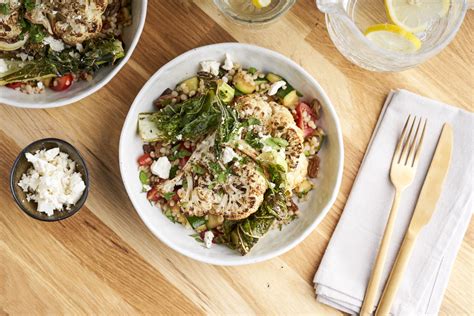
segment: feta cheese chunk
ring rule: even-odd
[[[0,59],[0,73],[3,73],[8,71],[8,66],[4,59]]]
[[[58,40],[51,36],[48,36],[43,39],[43,44],[48,45],[49,45],[52,50],[57,52],[61,52],[65,47],[64,43],[60,40]]]
[[[273,83],[270,87],[269,92],[268,90],[268,95],[270,95],[271,96],[276,94],[280,88],[285,87],[287,83],[285,81],[281,80]]]
[[[220,63],[216,61],[210,60],[212,61],[203,61],[200,63],[201,69],[201,71],[206,72],[208,72],[216,76],[220,73],[219,72]]]
[[[225,58],[224,65],[221,67],[225,70],[230,71],[232,68],[233,70],[234,65],[232,60],[231,59],[229,54],[227,53],[225,54]]]
[[[212,243],[214,236],[213,232],[211,231],[206,231],[204,235],[204,241],[205,247],[209,249],[210,248],[212,247]]]
[[[172,166],[170,162],[166,156],[162,156],[164,157],[161,157],[157,160],[153,162],[150,168],[151,172],[159,177],[163,179],[168,179],[170,174],[170,171]]]
[[[70,159],[66,153],[62,153],[58,147],[50,149],[37,151],[35,154],[28,153],[24,154],[26,158],[33,166],[23,175],[18,184],[27,194],[26,197],[28,201],[34,200],[37,204],[37,211],[44,213],[50,216],[53,215],[55,210],[63,210],[65,206],[66,209],[75,204],[81,197],[86,187],[84,182],[80,173],[76,172],[75,162]]]
[[[237,158],[239,157],[231,147],[225,147],[225,149],[223,151],[222,159],[224,164],[226,164],[230,162],[235,158]]]

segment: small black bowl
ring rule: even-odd
[[[10,174],[10,188],[14,199],[20,208],[28,215],[36,219],[44,221],[56,221],[64,219],[76,213],[84,204],[88,196],[89,182],[89,177],[87,168],[84,160],[81,156],[77,149],[67,142],[66,141],[54,138],[48,138],[44,139],[38,140],[25,147],[20,153],[13,164]],[[36,151],[45,149],[47,150],[55,147],[59,147],[60,151],[68,154],[70,159],[76,162],[76,172],[80,173],[84,182],[86,187],[81,198],[77,201],[75,205],[71,206],[69,210],[54,211],[54,214],[50,216],[44,213],[37,211],[37,202],[26,200],[26,194],[18,184],[22,176],[32,165],[27,160],[25,156],[27,152],[34,154]]]

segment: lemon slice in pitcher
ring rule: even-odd
[[[252,0],[252,2],[255,7],[260,9],[261,8],[267,7],[269,4],[270,6],[271,0]]]
[[[445,16],[449,10],[450,0],[384,0],[388,17],[393,23],[413,33],[421,32],[427,29],[429,25],[434,19],[438,19]]]
[[[421,43],[420,39],[413,34],[396,25],[388,24],[379,24],[368,27],[364,33],[366,36],[368,38],[377,45],[385,49],[405,53],[411,53],[417,51],[421,47]]]

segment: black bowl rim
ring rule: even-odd
[[[15,201],[21,210],[29,216],[37,220],[48,222],[52,222],[62,220],[67,218],[77,213],[82,207],[85,203],[87,199],[89,190],[89,174],[87,166],[85,161],[77,148],[68,142],[64,140],[56,138],[43,138],[45,139],[40,139],[33,142],[28,145],[19,153],[14,162],[10,172],[10,190]],[[85,176],[85,185],[86,187],[83,193],[84,198],[82,203],[74,205],[75,210],[67,212],[63,216],[54,218],[46,218],[40,217],[28,211],[23,205],[19,198],[16,194],[14,188],[15,185],[13,177],[19,161],[22,156],[32,147],[40,143],[46,143],[49,142],[56,142],[64,144],[71,147],[77,154],[84,168]]]

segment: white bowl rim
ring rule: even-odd
[[[214,265],[223,266],[235,266],[251,264],[265,261],[279,256],[287,252],[295,247],[307,237],[319,224],[325,217],[335,202],[340,190],[344,166],[344,150],[342,132],[340,122],[334,107],[326,93],[315,79],[301,66],[289,58],[272,50],[255,45],[235,42],[222,43],[207,45],[192,49],[174,58],[158,69],[148,80],[137,95],[129,110],[129,113],[148,88],[161,74],[178,63],[185,62],[188,56],[193,54],[197,51],[204,50],[211,50],[217,47],[233,47],[237,46],[252,49],[271,55],[276,58],[283,59],[298,71],[303,73],[310,79],[310,83],[315,86],[321,94],[322,101],[325,105],[325,111],[329,111],[334,118],[337,134],[338,143],[340,147],[338,161],[339,168],[337,172],[337,177],[335,187],[326,205],[322,210],[319,217],[306,228],[300,236],[285,246],[258,257],[248,257],[244,256],[240,257],[238,261],[221,260],[220,258],[213,258],[196,254],[191,251],[184,250],[167,240],[160,237],[160,233],[145,221],[138,206],[132,198],[133,194],[132,190],[125,180],[125,172],[121,157],[126,154],[125,149],[124,140],[125,128],[133,118],[127,114],[120,136],[119,147],[119,163],[122,180],[130,200],[139,216],[147,228],[161,241],[166,245],[177,252],[197,261]]]
[[[143,8],[140,17],[136,35],[133,39],[123,58],[110,71],[102,80],[89,89],[82,91],[74,96],[69,98],[48,103],[42,104],[42,106],[38,107],[36,102],[21,101],[17,101],[14,99],[9,99],[0,97],[0,103],[20,108],[37,109],[42,109],[59,107],[71,104],[79,101],[93,94],[109,83],[128,61],[132,55],[137,44],[141,36],[145,23],[147,11],[147,0],[141,0]]]

